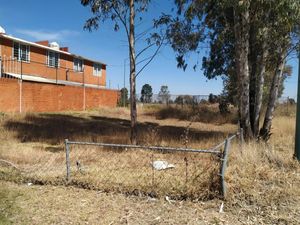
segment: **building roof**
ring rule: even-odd
[[[68,52],[56,49],[43,45],[33,42],[27,41],[23,39],[17,38],[6,34],[0,33],[0,38],[2,35],[2,37],[15,41],[32,46],[33,46],[49,50],[57,52],[63,54],[68,55],[85,60],[91,61],[97,63],[104,65],[108,65],[107,64],[100,61],[94,60],[78,55]]]

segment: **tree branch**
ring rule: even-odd
[[[163,44],[165,39],[165,34],[164,36],[158,47],[155,52],[151,57],[147,63],[138,71],[135,77],[135,78],[148,66],[158,53],[160,49]]]
[[[148,57],[136,63],[136,66],[150,59],[152,56]]]
[[[153,43],[149,45],[143,49],[136,55],[136,59],[144,52],[156,44],[154,43]]]
[[[123,25],[125,29],[128,41],[129,41],[129,32],[126,21],[127,9],[126,10],[125,15],[124,13],[124,18],[123,18],[118,10],[113,6],[112,7],[113,9],[117,15],[119,19]]]
[[[142,32],[137,35],[136,36],[135,42],[139,41],[139,39],[140,39],[146,35],[149,31],[153,29],[153,27],[152,27],[150,28],[149,28]]]

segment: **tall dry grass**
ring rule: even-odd
[[[293,158],[294,150],[295,117],[285,116],[278,116],[274,119],[271,139],[268,144],[260,143],[247,143],[242,152],[237,144],[231,150],[230,159],[226,177],[229,189],[227,198],[228,210],[243,217],[249,218],[249,221],[242,221],[251,224],[300,224],[300,163]]]
[[[228,168],[226,174],[226,182],[228,186],[228,193],[225,205],[225,210],[230,210],[234,214],[241,214],[243,218],[249,218],[249,221],[240,221],[249,224],[300,224],[299,218],[300,206],[300,167],[298,162],[293,159],[295,124],[295,114],[286,114],[286,109],[278,107],[273,122],[272,135],[269,144],[257,143],[246,143],[242,152],[238,144],[233,142],[230,154]],[[64,152],[63,139],[119,143],[128,143],[129,129],[129,109],[117,109],[103,109],[99,111],[43,114],[11,115],[0,115],[0,122],[0,158],[6,159],[13,162],[24,169],[39,168],[46,164],[49,170],[44,170],[45,180],[56,180],[60,170],[64,170]],[[102,149],[83,149],[72,155],[72,174],[75,178],[75,185],[99,186],[105,189],[121,189],[125,192],[133,192],[137,187],[148,192],[154,191],[151,177],[152,173],[149,163],[151,158],[148,154],[142,151],[133,154],[129,151],[120,152],[116,154]],[[139,109],[139,136],[141,143],[147,145],[184,146],[182,136],[191,122],[174,118],[164,119],[157,119],[145,106]],[[225,124],[221,125],[201,122],[193,122],[190,127],[188,147],[199,148],[209,148],[220,142],[230,133],[234,133],[237,128],[235,124]],[[212,180],[210,174],[217,174],[214,170],[210,170],[209,163],[217,162],[206,157],[197,159],[199,163],[195,169],[187,171],[190,175],[195,175],[194,183],[190,183],[190,193],[200,193],[209,196],[211,192],[204,193]],[[171,160],[178,164],[179,174],[174,174],[171,170],[167,172],[165,177],[158,174],[156,182],[164,184],[172,177],[177,177],[170,186],[173,193],[181,194],[185,187],[184,179],[185,169],[183,157],[177,157],[166,154],[157,154],[157,159]],[[77,159],[81,160],[86,170],[86,177],[77,171],[75,163]],[[121,166],[122,171],[110,176],[110,172],[118,167],[118,162]],[[122,178],[128,189],[120,186]],[[161,188],[161,195],[166,194],[166,189]],[[198,199],[205,199],[204,195],[198,195]],[[136,187],[132,184],[140,178]],[[88,150],[90,154],[83,154]],[[120,185],[116,186],[116,179]],[[199,189],[193,189],[194,185]],[[137,171],[134,176],[133,171]]]
[[[165,153],[153,153],[145,151],[137,151],[113,152],[100,148],[96,150],[88,147],[82,149],[74,147],[71,151],[73,184],[79,186],[87,188],[111,190],[118,190],[124,192],[133,192],[137,190],[143,193],[150,193],[156,196],[163,196],[167,194],[177,198],[186,198],[207,199],[218,195],[218,180],[219,160],[215,158],[190,154],[185,155]],[[98,112],[93,111],[81,113],[76,112],[62,113],[48,113],[40,114],[32,113],[21,115],[6,115],[1,122],[2,142],[0,149],[0,158],[13,162],[21,169],[26,177],[46,183],[58,184],[62,182],[65,177],[65,164],[64,137],[72,140],[117,143],[128,143],[130,123],[127,118],[129,114],[127,109],[103,109]],[[228,131],[236,131],[236,126],[231,124],[223,126],[196,122],[191,125],[189,121],[159,120],[142,113],[139,129],[139,143],[145,145],[173,146],[205,149],[212,147],[223,140],[226,136]],[[176,165],[176,169],[163,172],[153,171],[151,164],[152,160],[166,160]],[[78,173],[76,165],[78,159],[85,169],[85,174]],[[183,136],[189,124],[188,140]]]

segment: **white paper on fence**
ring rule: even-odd
[[[166,161],[162,161],[158,160],[160,161],[154,161],[152,164],[153,168],[157,170],[163,170],[173,168],[174,168],[176,167],[172,164],[170,164]]]

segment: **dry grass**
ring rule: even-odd
[[[24,225],[57,224],[127,224],[135,225],[142,224],[156,225],[161,224],[165,225],[170,224],[195,224],[199,225],[218,224],[236,224],[237,220],[228,213],[218,213],[221,202],[217,200],[206,202],[176,201],[170,203],[163,199],[144,198],[133,196],[124,196],[123,194],[107,193],[70,187],[57,186],[21,185],[0,181],[0,215],[6,216],[4,219],[0,220],[0,224],[20,224]]]
[[[146,195],[154,197],[163,197],[167,195],[174,199],[186,199],[188,198],[201,200],[214,198],[219,195],[219,159],[216,157],[193,153],[154,152],[143,150],[107,150],[100,148],[83,147],[73,146],[71,149],[71,161],[72,183],[80,186],[105,190],[109,192],[114,191],[139,195]],[[163,160],[175,165],[175,169],[172,169],[160,171],[154,170],[151,163],[156,160]],[[79,172],[76,166],[76,161],[79,161],[83,169]]]
[[[164,196],[168,194],[174,198],[184,199],[188,198],[199,199],[208,199],[219,195],[218,175],[219,165],[219,160],[215,157],[189,153],[179,154],[144,151],[143,150],[113,151],[101,148],[83,147],[72,146],[71,153],[72,184],[78,186],[91,189],[97,189],[155,196]],[[105,109],[99,112],[79,113],[74,112],[61,114],[29,114],[18,116],[7,116],[2,120],[3,144],[0,148],[0,157],[17,165],[23,172],[23,176],[28,180],[54,184],[62,184],[65,173],[65,155],[63,141],[65,137],[74,140],[121,143],[128,143],[129,127],[129,121],[124,118],[128,115],[128,111]],[[183,135],[189,122],[183,121],[175,126],[171,121],[158,121],[153,119],[147,121],[148,116],[144,116],[143,122],[139,124],[139,144],[150,145],[183,146]],[[201,148],[209,148],[226,138],[225,128],[207,124],[195,123],[189,130],[188,147]],[[176,165],[176,170],[158,171],[153,170],[151,163],[156,160],[165,160]],[[80,161],[84,169],[84,174],[77,172],[76,161]],[[234,125],[227,126],[234,131]],[[110,114],[110,118],[103,116]],[[219,128],[212,131],[212,127]],[[7,180],[12,180],[8,176]]]
[[[182,106],[173,105],[161,107],[154,107],[145,106],[147,113],[156,117],[157,119],[162,120],[173,118],[174,119],[183,120],[187,121],[191,120],[196,122],[200,122],[221,125],[219,124],[223,124],[230,123],[237,124],[237,114],[235,109],[233,108],[230,109],[231,113],[225,114],[222,115],[219,111],[218,104],[202,104],[194,106]]]
[[[72,206],[74,212],[59,213],[65,223],[77,223],[99,221],[96,217],[88,218],[91,212],[97,214],[94,208],[107,201],[110,208],[106,210],[102,207],[103,223],[126,224],[126,217],[131,224],[277,224],[300,224],[300,165],[292,158],[294,147],[295,118],[292,113],[288,115],[279,107],[274,120],[271,139],[268,145],[253,143],[246,144],[241,152],[236,142],[232,145],[226,177],[228,193],[223,214],[217,213],[221,201],[211,201],[204,203],[183,202],[177,201],[171,204],[160,199],[153,202],[143,198],[127,197],[117,194],[101,194],[100,200],[94,201],[97,192],[60,187],[33,187],[29,191],[27,187],[3,182],[2,195],[10,190],[6,196],[11,204],[1,209],[8,201],[0,202],[0,220],[8,218],[18,225],[24,218],[24,224],[30,224],[27,219],[36,214],[33,224],[60,223],[48,211],[55,214],[67,204]],[[98,112],[94,111],[82,113],[75,112],[47,114],[5,115],[0,116],[0,129],[1,135],[0,158],[9,160],[24,170],[35,171],[38,178],[60,182],[60,173],[64,168],[64,160],[63,139],[128,143],[129,126],[127,109],[104,109]],[[165,173],[157,173],[153,182],[153,172],[149,164],[153,156],[149,152],[139,151],[121,151],[117,153],[99,148],[89,149],[72,147],[71,152],[77,152],[72,157],[72,174],[75,184],[92,189],[96,186],[103,190],[113,189],[127,193],[135,192],[136,187],[153,196],[164,196],[167,192],[174,196],[183,196],[184,191],[190,193],[201,193],[195,199],[202,200],[212,195],[214,189],[208,186],[213,183],[210,174],[215,174],[215,167],[208,167],[217,160],[202,156],[198,157],[190,156],[188,170],[188,184],[185,178],[186,169],[183,156],[158,153],[154,157],[176,163],[178,174],[173,174],[175,170],[170,170]],[[158,120],[150,114],[148,108],[139,108],[139,140],[140,144],[183,146],[181,137],[189,121],[174,119]],[[191,126],[189,147],[208,148],[223,140],[227,134],[235,132],[237,126],[230,124],[221,125],[196,122]],[[83,175],[76,170],[75,163],[78,158],[82,163],[87,174]],[[83,199],[92,206],[83,209],[74,199]],[[55,203],[51,200],[54,196],[64,196],[65,201],[59,199]],[[109,172],[117,166],[121,167],[117,175]],[[0,178],[8,172],[0,169]],[[47,213],[44,220],[38,213]],[[34,209],[28,209],[23,205],[31,205]],[[21,213],[19,217],[13,217],[17,211]],[[205,204],[210,205],[210,209],[203,208]],[[170,191],[163,188],[167,186],[172,187]],[[174,183],[165,183],[172,178]],[[193,170],[194,165],[201,170]],[[42,194],[42,199],[34,195]],[[161,191],[154,194],[155,188]],[[22,193],[20,198],[15,196]],[[89,154],[83,153],[89,150]],[[162,212],[163,208],[168,212]]]
[[[228,209],[234,214],[243,218],[242,221],[246,224],[300,224],[300,164],[293,157],[294,147],[295,121],[295,117],[283,117],[281,116],[274,119],[274,126],[273,133],[269,145],[253,143],[246,144],[242,153],[236,145],[232,150],[226,177],[229,186],[228,197]],[[247,222],[243,219],[248,217]]]

